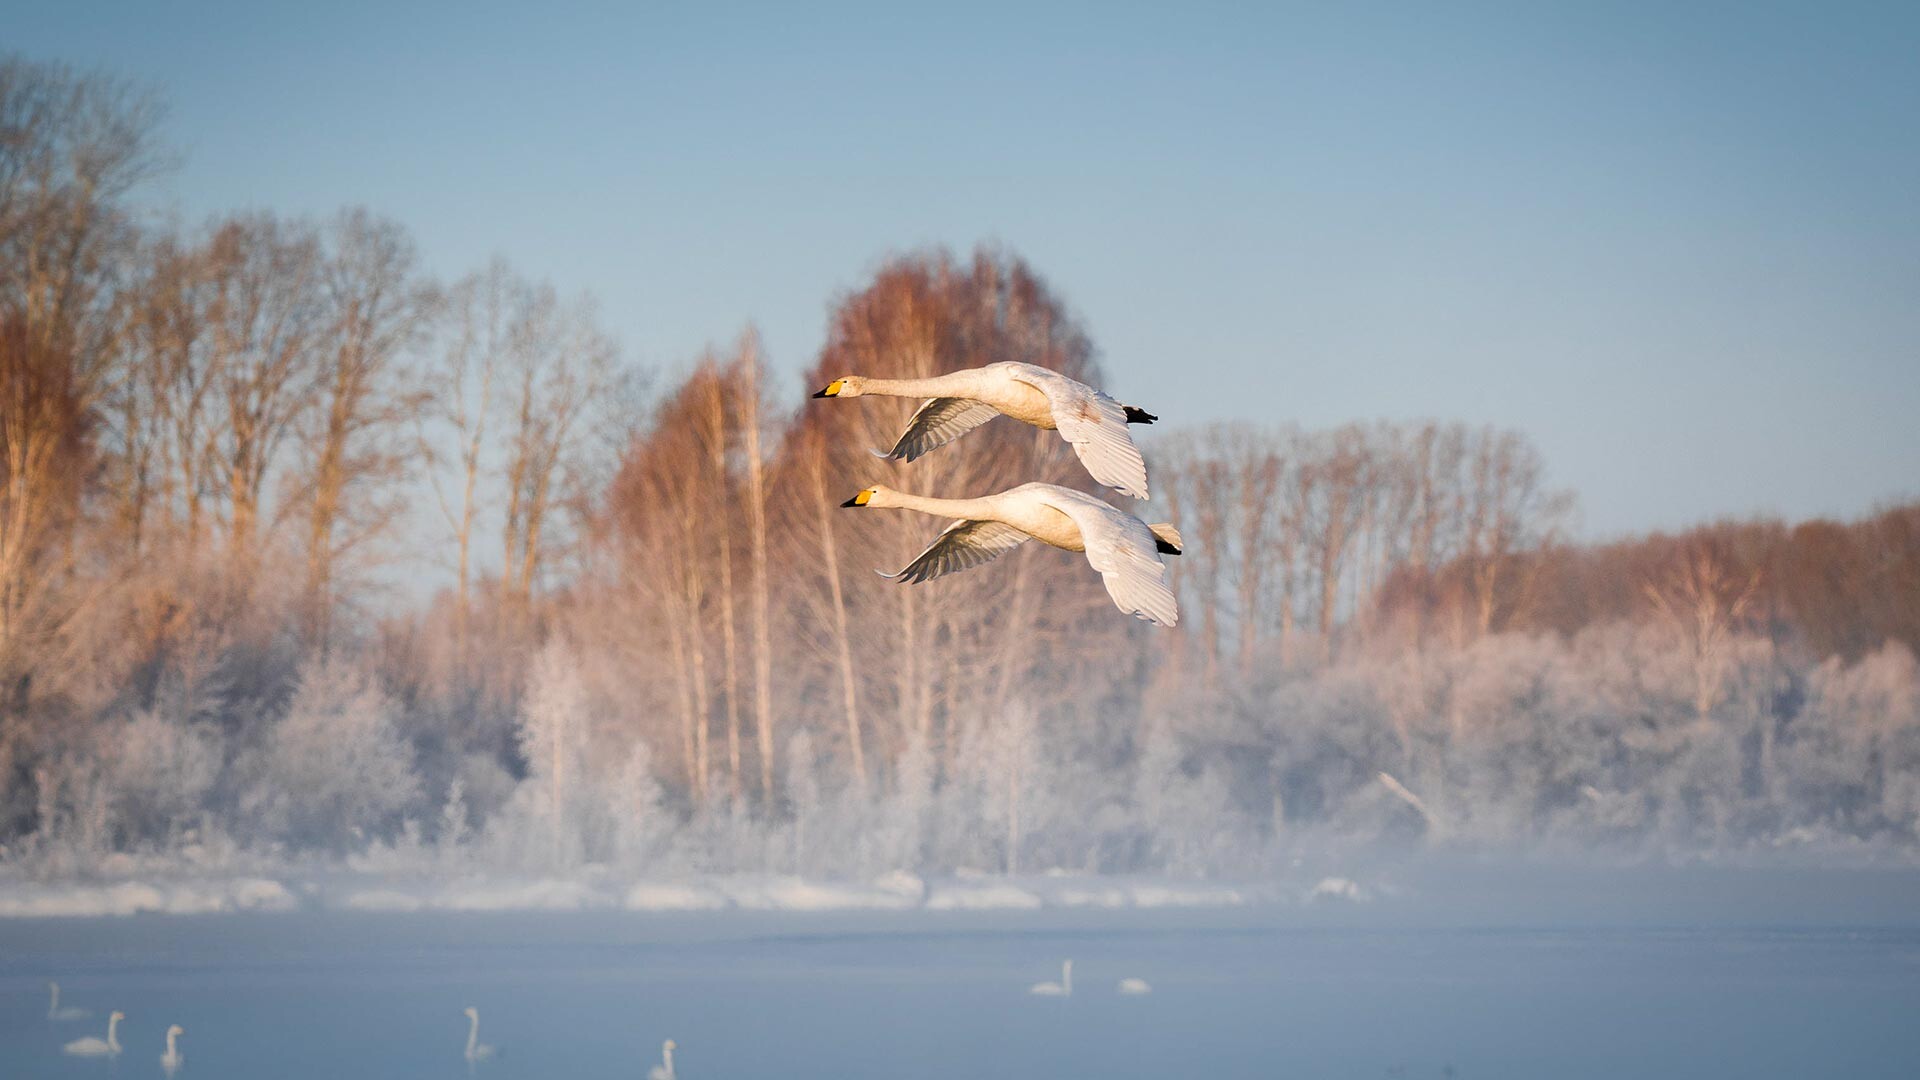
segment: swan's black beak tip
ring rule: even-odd
[[[843,508],[854,508],[862,505],[858,500],[858,495],[845,501],[839,505]]]

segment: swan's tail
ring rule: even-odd
[[[1179,532],[1171,523],[1158,523],[1147,526],[1156,538],[1156,550],[1163,554],[1178,555],[1182,553],[1184,544]]]

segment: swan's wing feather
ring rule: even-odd
[[[1099,483],[1136,499],[1150,498],[1144,459],[1130,437],[1124,406],[1106,394],[1071,379],[1059,376],[1047,380],[1042,389],[1048,395],[1057,430],[1073,449],[1091,476]]]
[[[1085,501],[1062,499],[1048,503],[1073,519],[1081,532],[1089,564],[1102,575],[1107,590],[1119,609],[1154,624],[1171,627],[1178,623],[1177,601],[1171,587],[1166,566],[1157,552],[1154,535],[1140,519],[1086,496]]]
[[[931,398],[920,406],[910,419],[905,430],[891,450],[878,456],[910,462],[930,451],[956,439],[1000,414],[993,406],[970,398]]]
[[[1026,532],[1001,522],[984,520],[961,520],[953,523],[900,572],[884,576],[907,582],[922,582],[983,564],[1027,541],[1031,537]]]

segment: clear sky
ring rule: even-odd
[[[319,214],[362,202],[411,226],[432,270],[450,277],[503,252],[524,270],[596,294],[630,358],[672,369],[753,319],[793,386],[821,344],[828,305],[892,251],[997,242],[1029,258],[1088,323],[1117,394],[1174,422],[1452,417],[1524,428],[1544,449],[1555,483],[1578,491],[1586,537],[1762,512],[1856,515],[1889,497],[1920,495],[1920,4],[1738,3],[1159,5],[657,5],[0,1],[0,49],[109,69],[154,84],[172,104],[166,134],[186,157],[156,196],[188,222],[233,207]]]

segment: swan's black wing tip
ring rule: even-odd
[[[1177,555],[1182,554],[1182,548],[1155,534],[1156,549],[1160,554]]]
[[[1139,408],[1129,405],[1123,405],[1127,424],[1151,424],[1159,420],[1157,416]]]

